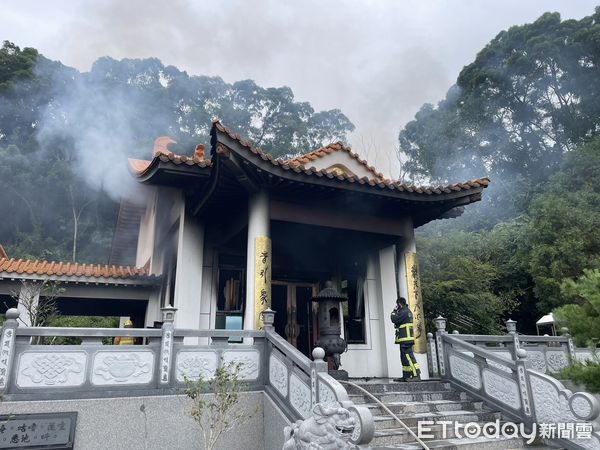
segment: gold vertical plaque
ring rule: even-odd
[[[406,274],[408,297],[407,301],[413,314],[413,320],[415,336],[415,340],[414,351],[418,353],[427,353],[425,322],[422,297],[417,255],[413,252],[407,252],[404,254],[405,262]]]
[[[271,239],[266,236],[259,236],[255,238],[255,255],[254,312],[254,325],[255,329],[261,329],[263,325],[261,316],[261,312],[271,307],[271,274],[272,266]]]

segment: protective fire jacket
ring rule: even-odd
[[[395,326],[395,344],[410,343],[414,343],[413,315],[407,305],[406,307],[394,309],[391,315],[391,319]]]

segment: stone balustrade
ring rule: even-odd
[[[509,333],[503,336],[463,335],[456,333],[448,334],[446,330],[446,320],[440,316],[436,320],[437,331],[435,337],[430,333],[428,339],[433,373],[499,409],[510,419],[524,423],[529,427],[542,424],[558,427],[560,423],[590,428],[590,439],[555,439],[560,446],[571,449],[600,449],[600,434],[598,424],[593,422],[600,416],[600,404],[593,395],[583,392],[573,393],[545,372],[556,372],[579,358],[571,338],[567,333],[558,337],[521,336],[516,333],[516,323],[510,321],[508,325]]]
[[[363,435],[361,431],[371,429],[373,419],[368,409],[355,406],[349,399],[345,388],[327,373],[327,363],[322,360],[321,349],[315,349],[316,360],[312,361],[291,345],[274,331],[272,314],[264,317],[264,330],[195,330],[174,328],[175,307],[163,308],[163,324],[161,329],[18,327],[19,310],[8,309],[0,338],[0,393],[7,401],[16,401],[182,394],[185,387],[185,379],[210,379],[221,365],[235,362],[240,364],[239,374],[249,390],[264,390],[291,421],[309,418],[318,403],[337,404],[349,410],[358,423],[353,442],[362,444],[372,436]],[[138,345],[104,345],[103,339],[117,337],[133,337],[142,342]],[[64,337],[80,338],[80,345],[54,345],[56,338]]]

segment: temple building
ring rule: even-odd
[[[154,327],[160,320],[160,308],[170,304],[177,308],[175,327],[199,329],[259,329],[262,325],[260,312],[269,307],[275,311],[275,330],[299,350],[308,356],[319,340],[318,303],[312,300],[329,280],[349,300],[339,305],[341,331],[348,348],[342,356],[342,367],[353,377],[399,377],[402,371],[390,315],[398,295],[406,297],[415,316],[416,352],[425,379],[427,372],[425,330],[414,234],[415,228],[437,219],[457,217],[468,204],[479,201],[490,180],[485,178],[442,187],[419,187],[388,179],[339,142],[289,160],[275,159],[232,133],[218,121],[212,124],[210,150],[199,144],[193,156],[175,155],[168,147],[176,143],[165,136],[156,140],[151,160],[129,160],[131,175],[145,187],[145,204],[140,205],[127,200],[122,201],[111,257],[111,266],[99,267],[16,261],[0,254],[0,296],[21,278],[64,280],[66,289],[59,302],[62,313],[74,314],[94,310],[132,318],[136,327]]]

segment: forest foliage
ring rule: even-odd
[[[561,324],[570,327],[580,345],[600,337],[600,329],[592,327],[584,331],[582,326],[600,315],[596,302],[582,290],[576,295],[572,286],[581,286],[600,266],[600,52],[600,8],[591,15],[580,20],[562,20],[557,13],[546,13],[533,23],[514,27],[497,35],[460,74],[444,100],[436,105],[425,105],[399,134],[400,146],[408,159],[406,165],[414,180],[427,180],[434,183],[488,176],[493,180],[481,203],[470,206],[462,217],[453,221],[439,221],[423,227],[418,234],[423,280],[424,305],[430,322],[439,313],[447,315],[453,328],[463,332],[503,332],[503,322],[510,317],[517,319],[519,332],[535,333],[535,320],[556,309]]]
[[[150,158],[154,138],[167,134],[179,143],[175,148],[178,153],[191,155],[197,143],[208,144],[211,121],[216,117],[259,147],[276,156],[292,155],[309,151],[334,141],[344,141],[354,126],[340,110],[315,111],[309,103],[296,101],[290,87],[265,88],[248,79],[229,84],[219,77],[191,76],[173,66],[165,66],[156,58],[115,60],[108,57],[99,58],[88,72],[83,73],[46,58],[30,47],[22,49],[6,41],[0,51],[0,179],[5,188],[0,191],[0,242],[12,257],[39,258],[53,260],[107,263],[120,197],[135,189],[133,180],[126,172],[126,157]]]

